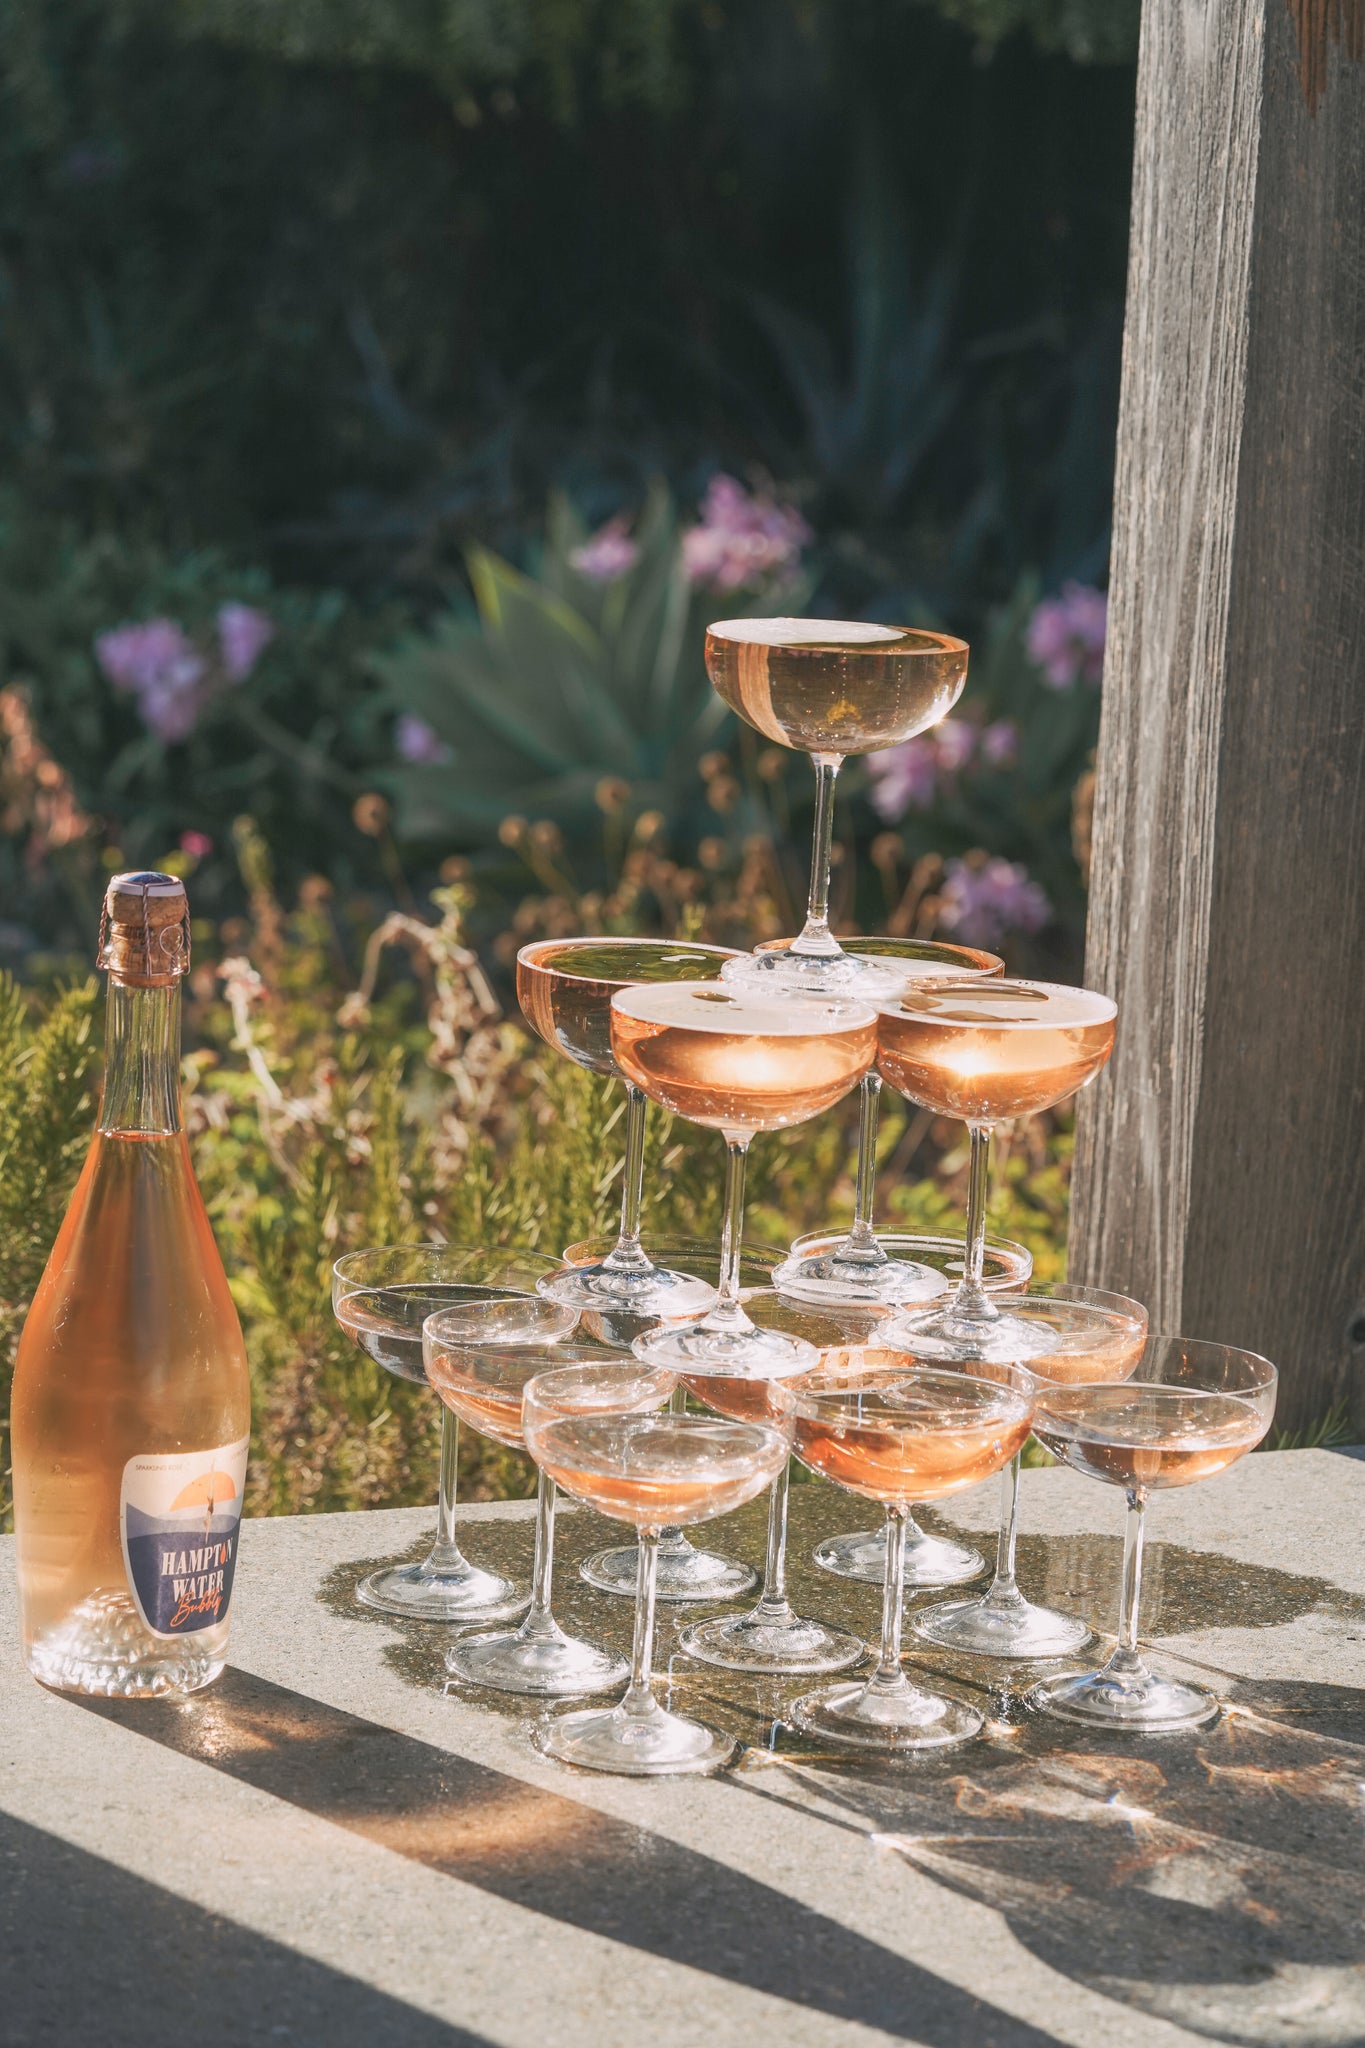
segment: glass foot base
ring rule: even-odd
[[[804,994],[815,996],[855,996],[871,1002],[893,1001],[905,991],[906,974],[868,957],[850,955],[841,949],[819,953],[796,951],[795,942],[785,950],[750,954],[725,962],[720,978],[756,995]]]
[[[940,1272],[910,1259],[889,1257],[879,1244],[869,1253],[860,1253],[847,1235],[801,1239],[772,1277],[773,1289],[794,1299],[817,1305],[887,1308],[929,1301],[948,1292],[948,1282]]]
[[[949,1747],[969,1741],[983,1726],[984,1714],[953,1698],[921,1691],[907,1683],[884,1692],[874,1692],[872,1686],[851,1682],[800,1697],[788,1711],[788,1719],[799,1732],[812,1738],[893,1754]]]
[[[952,1301],[940,1307],[900,1314],[886,1323],[879,1340],[911,1350],[917,1358],[931,1362],[1010,1364],[1044,1358],[1055,1361],[1044,1375],[1050,1379],[1084,1378],[1119,1378],[1136,1363],[1146,1337],[1146,1324],[1118,1311],[1045,1295],[1001,1299],[996,1314],[960,1312]]]
[[[758,1574],[746,1565],[713,1552],[695,1548],[683,1538],[678,1543],[659,1546],[656,1597],[659,1601],[709,1603],[743,1597],[759,1584]],[[589,1556],[580,1567],[580,1577],[598,1590],[634,1600],[637,1588],[639,1550],[634,1544],[605,1549]]]
[[[750,1324],[747,1329],[714,1329],[704,1320],[659,1327],[636,1339],[631,1349],[643,1363],[683,1374],[700,1372],[739,1378],[786,1378],[814,1369],[819,1360],[819,1349],[804,1340]]]
[[[1061,1674],[1038,1683],[1026,1696],[1026,1704],[1045,1715],[1081,1726],[1142,1734],[1176,1732],[1198,1728],[1215,1719],[1222,1709],[1219,1700],[1204,1688],[1145,1670],[1122,1674],[1108,1666],[1087,1674]]]
[[[860,1662],[867,1654],[867,1645],[855,1635],[791,1613],[766,1616],[761,1608],[739,1616],[717,1618],[693,1624],[683,1631],[678,1645],[684,1654],[701,1662],[724,1669],[761,1675],[797,1675],[839,1671]]]
[[[965,1240],[951,1235],[875,1231],[876,1243],[890,1260],[923,1265],[941,1274],[951,1286],[960,1281],[965,1270]],[[983,1289],[990,1295],[1022,1290],[1031,1278],[1033,1265],[1032,1254],[1017,1242],[986,1236],[983,1265]],[[792,1243],[789,1256],[795,1258],[830,1243],[834,1233],[826,1232],[800,1237]]]
[[[567,1268],[561,1273],[548,1275],[536,1284],[539,1294],[555,1302],[582,1311],[637,1315],[650,1318],[677,1317],[699,1314],[710,1308],[717,1299],[717,1290],[704,1280],[683,1273],[649,1265],[640,1271],[614,1269],[605,1259]]]
[[[551,1633],[533,1636],[512,1630],[466,1635],[448,1649],[444,1659],[449,1672],[466,1682],[520,1695],[548,1697],[588,1694],[619,1688],[629,1678],[629,1667],[623,1658],[589,1643],[569,1637],[556,1628]]]
[[[929,1534],[912,1524],[907,1528],[903,1584],[909,1590],[965,1584],[985,1572],[985,1560],[976,1550]],[[839,1535],[820,1542],[813,1554],[814,1563],[831,1574],[878,1586],[884,1584],[886,1568],[885,1530],[881,1529]]]
[[[913,1619],[914,1634],[937,1647],[973,1655],[1024,1660],[1044,1660],[1076,1654],[1091,1638],[1092,1631],[1080,1620],[1019,1598],[993,1601],[988,1595],[978,1598],[950,1601],[924,1610]]]
[[[529,1594],[511,1581],[476,1567],[461,1558],[459,1567],[432,1568],[429,1560],[416,1564],[384,1567],[359,1582],[355,1596],[360,1606],[408,1619],[450,1622],[506,1621],[518,1618],[530,1606]]]
[[[737,1747],[735,1740],[701,1723],[656,1707],[651,1714],[627,1713],[624,1708],[579,1710],[543,1721],[532,1734],[536,1748],[553,1759],[582,1768],[630,1776],[704,1774],[720,1769],[732,1759]]]

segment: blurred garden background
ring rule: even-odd
[[[706,684],[700,644],[709,617],[775,610],[941,625],[973,643],[966,695],[936,732],[846,769],[838,796],[835,922],[991,945],[1020,972],[1080,976],[1127,230],[1137,0],[12,0],[0,14],[0,968],[0,1310],[8,1357],[85,1145],[98,1084],[98,1008],[89,972],[103,883],[119,867],[169,866],[186,876],[195,920],[185,1076],[194,1155],[247,1331],[258,1388],[252,1505],[273,1511],[427,1500],[434,1488],[435,1404],[371,1368],[331,1327],[325,1274],[338,1251],[368,1242],[499,1237],[552,1250],[606,1222],[619,1196],[619,1103],[522,1031],[508,975],[517,944],[546,932],[663,930],[744,945],[798,927],[812,805],[809,763],[738,728]],[[848,1117],[756,1145],[751,1233],[775,1242],[851,1206]],[[999,1149],[992,1222],[1033,1247],[1042,1276],[1063,1268],[1070,1119],[1035,1119]],[[881,1215],[912,1224],[960,1215],[963,1134],[886,1104]],[[651,1112],[651,1226],[710,1233],[718,1222],[719,1146]],[[470,1489],[523,1491],[524,1474],[471,1443]]]

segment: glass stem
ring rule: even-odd
[[[886,1566],[884,1578],[881,1639],[877,1668],[868,1682],[867,1691],[882,1696],[911,1690],[901,1666],[901,1653],[904,1593],[903,1585],[906,1530],[909,1509],[889,1505],[886,1511]]]
[[[556,1638],[560,1633],[551,1613],[551,1595],[557,1489],[554,1480],[541,1470],[538,1479],[535,1548],[533,1565],[531,1606],[518,1634],[524,1639],[546,1640]]]
[[[786,1594],[785,1573],[790,1475],[790,1460],[770,1488],[764,1582],[755,1614],[759,1620],[769,1623],[794,1619]]]
[[[709,1331],[744,1333],[754,1328],[740,1301],[740,1277],[744,1214],[744,1186],[746,1153],[752,1134],[746,1131],[726,1131],[727,1161],[722,1235],[719,1297],[714,1307],[703,1320],[702,1327]]]
[[[456,1539],[455,1526],[458,1468],[458,1420],[443,1403],[437,1526],[435,1541],[423,1566],[424,1571],[439,1572],[459,1571],[467,1567]]]
[[[680,1525],[665,1525],[660,1529],[658,1547],[660,1556],[679,1561],[695,1554],[693,1548]],[[685,1414],[687,1409],[687,1389],[680,1381],[675,1387],[668,1404],[670,1412],[676,1415]]]
[[[967,1223],[964,1274],[952,1302],[952,1314],[974,1320],[995,1321],[999,1316],[984,1289],[984,1269],[989,1160],[992,1126],[988,1123],[973,1123],[969,1126],[970,1144],[967,1202]]]
[[[1017,1453],[1002,1472],[1001,1516],[995,1572],[984,1602],[989,1606],[1011,1605],[1019,1600],[1015,1574],[1018,1525],[1018,1508],[1022,1453]]]
[[[626,1081],[627,1098],[620,1229],[616,1244],[603,1263],[605,1269],[643,1274],[652,1271],[652,1263],[641,1247],[639,1233],[643,1188],[644,1150],[646,1131],[647,1098],[633,1083]]]
[[[652,1655],[655,1615],[659,1529],[646,1529],[639,1532],[638,1544],[637,1591],[630,1682],[617,1711],[629,1718],[645,1719],[660,1711],[652,1695]]]
[[[868,1263],[885,1263],[886,1257],[877,1243],[873,1227],[876,1174],[876,1145],[879,1117],[879,1097],[882,1084],[880,1075],[873,1068],[863,1079],[860,1086],[860,1112],[855,1194],[855,1217],[849,1235],[841,1249],[842,1255],[864,1258]]]
[[[830,886],[835,780],[842,763],[841,755],[820,753],[811,756],[816,776],[816,800],[807,919],[802,932],[793,942],[790,951],[800,954],[829,957],[839,955],[841,950],[828,925],[828,902]]]
[[[1121,1584],[1118,1644],[1107,1668],[1121,1678],[1134,1679],[1146,1675],[1146,1667],[1138,1649],[1138,1635],[1145,1528],[1146,1487],[1138,1487],[1128,1490],[1124,1553]]]

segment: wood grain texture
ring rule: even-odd
[[[1163,0],[1145,13],[1106,684],[1097,789],[1087,978],[1120,1002],[1116,1059],[1081,1108],[1071,1263],[1077,1278],[1127,1287],[1149,1302],[1155,1326],[1251,1345],[1283,1367],[1280,1426],[1300,1429],[1334,1402],[1365,1393],[1365,1348],[1348,1334],[1365,1297],[1365,123],[1365,69],[1334,52],[1316,118],[1304,104],[1293,24],[1282,0]]]
[[[1119,1002],[1119,1036],[1114,1061],[1082,1102],[1071,1260],[1078,1275],[1142,1293],[1157,1328],[1178,1328],[1203,1021],[1218,733],[1221,727],[1234,506],[1245,383],[1245,333],[1260,105],[1259,15],[1251,0],[1215,0],[1207,15],[1163,2],[1145,9],[1139,70],[1135,176],[1116,479],[1108,644],[1094,816],[1087,979]]]

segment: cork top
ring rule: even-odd
[[[126,984],[141,987],[170,986],[189,970],[190,954],[189,912],[185,886],[178,877],[155,870],[117,874],[108,884],[102,913],[97,963]]]

